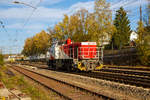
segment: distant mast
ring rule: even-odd
[[[140,1],[140,20],[142,23],[142,9],[141,0]]]

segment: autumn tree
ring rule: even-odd
[[[150,26],[150,0],[148,0],[149,2],[147,6],[147,9],[144,11],[146,11],[144,17],[144,22],[145,26]],[[150,30],[149,29],[149,31],[150,31]]]
[[[138,26],[137,31],[138,35],[138,39],[136,40],[138,53],[139,57],[140,60],[143,65],[150,65],[150,5],[148,5],[147,10],[146,14],[147,13],[146,21],[145,19],[144,22],[141,20],[138,22]],[[145,22],[145,26],[144,24]]]
[[[137,32],[138,34],[138,39],[136,40],[138,53],[139,57],[140,60],[143,65],[150,65],[150,35],[148,35],[146,31],[143,29],[145,29],[142,21],[139,21],[138,24]]]
[[[34,42],[32,36],[31,38],[27,38],[25,41],[24,47],[22,53],[23,54],[27,56],[31,56],[34,55],[35,51],[36,53],[35,48]]]
[[[35,54],[45,54],[47,50],[50,46],[51,42],[50,36],[51,35],[47,34],[43,29],[40,33],[36,34],[33,38],[35,45],[37,53]]]
[[[88,11],[86,9],[82,9],[80,10],[72,16],[72,19],[71,18],[70,23],[74,26],[74,30],[73,39],[75,41],[81,42],[82,41],[88,41],[89,39],[87,37],[88,33],[88,29],[86,23],[87,25],[86,21],[87,23],[87,18],[89,15]],[[74,21],[73,17],[75,17],[75,19]],[[76,22],[74,25],[72,24],[75,22]]]
[[[41,32],[30,38],[27,38],[25,41],[24,49],[23,49],[22,53],[27,56],[34,56],[32,55],[36,56],[41,54],[45,54],[47,50],[50,46],[51,42],[51,36],[48,34],[43,30]]]
[[[60,40],[58,41],[64,40],[69,37],[70,37],[70,31],[69,33],[68,28],[69,24],[68,26],[69,22],[69,17],[66,15],[65,14],[62,22],[60,22],[54,26],[54,29],[50,28],[48,28],[49,34],[51,36],[51,40],[54,39]]]
[[[64,40],[68,38],[71,38],[74,42],[89,41],[96,41],[99,45],[101,42],[101,45],[103,41],[101,41],[105,34],[111,36],[114,28],[112,22],[112,14],[110,9],[109,8],[109,4],[104,0],[96,0],[95,3],[95,9],[93,13],[89,13],[86,9],[82,9],[70,16],[64,15],[62,22],[60,22],[54,26],[54,30],[50,30],[50,33],[53,34],[54,38],[57,38],[59,40]]]
[[[77,42],[83,41],[87,41],[86,35],[88,34],[87,29],[85,23],[86,25],[86,21],[88,14],[89,14],[87,10],[83,9],[80,10],[76,13],[72,15],[69,17],[66,15],[64,15],[63,21],[58,23],[58,24],[55,25],[54,29],[55,30],[50,32],[53,34],[54,34],[54,38],[57,38],[59,40],[64,40],[68,38],[70,38],[74,41],[79,41]]]
[[[113,43],[115,47],[121,49],[121,48],[129,43],[129,38],[132,31],[131,30],[130,25],[130,21],[129,21],[126,11],[122,8],[124,7],[119,7],[121,8],[117,11],[116,12],[116,16],[114,22],[114,26],[115,24],[116,31],[113,36],[112,39],[113,37],[113,42],[115,43]]]
[[[106,2],[106,0],[95,0],[94,14],[95,22],[97,23],[93,24],[93,28],[95,29],[95,33],[94,31],[93,36],[92,38],[99,44],[103,44],[104,41],[103,41],[105,37],[105,33],[106,34],[110,37],[111,37],[114,30],[113,22],[112,19],[112,15],[111,11],[109,7],[110,7],[109,3]]]
[[[69,38],[70,38],[74,41],[78,41],[78,39],[76,39],[81,37],[79,35],[78,37],[79,31],[79,17],[78,16],[74,14],[75,15],[71,15],[69,21],[69,27],[68,28],[70,36]]]
[[[144,26],[146,27],[144,29],[147,35],[150,35],[150,0],[148,0],[149,2],[147,6],[145,17],[144,23],[146,24]]]

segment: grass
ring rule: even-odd
[[[15,76],[11,76],[7,74],[6,73],[8,69],[6,68],[8,67],[2,66],[4,67],[0,67],[0,80],[5,84],[7,88],[16,88],[23,92],[24,93],[28,94],[32,99],[33,100],[50,100],[46,94],[41,90],[38,90],[40,89],[34,86],[32,85],[34,84],[29,84],[24,78],[23,76],[18,76],[20,75]]]

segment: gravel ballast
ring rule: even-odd
[[[34,69],[33,67],[29,66],[24,66],[25,68],[32,69],[34,71],[45,75],[48,76],[64,81],[70,83],[68,82],[72,82],[74,84],[79,85],[83,87],[91,89],[96,92],[102,93],[103,94],[114,98],[118,100],[150,100],[150,89],[146,88],[139,87],[128,85],[118,83],[104,80],[92,78],[84,76],[77,75],[73,74],[69,74],[67,73],[54,71],[42,69]]]

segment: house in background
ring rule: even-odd
[[[130,41],[129,45],[132,47],[136,46],[135,40],[138,38],[138,34],[134,31],[132,31],[132,33],[130,35]]]
[[[99,39],[100,46],[104,46],[109,44],[111,39],[111,37],[108,33],[104,33],[106,34],[101,35]],[[131,35],[130,33],[130,42],[135,42],[135,41],[138,37],[138,35],[135,31],[132,31]]]
[[[132,33],[130,35],[130,41],[134,41],[138,38],[138,34],[134,31],[132,31]]]
[[[104,34],[100,36],[99,40],[100,46],[103,46],[108,45],[111,39],[111,37],[108,33],[104,33]]]

